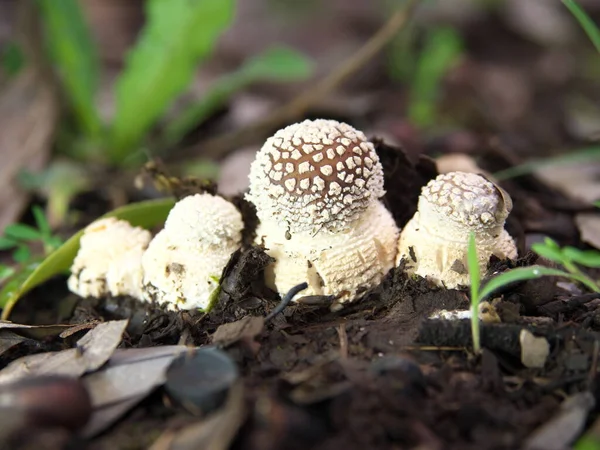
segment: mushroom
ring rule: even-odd
[[[506,192],[480,175],[462,172],[453,172],[440,175],[423,187],[418,203],[418,210],[401,232],[398,248],[397,264],[405,259],[407,271],[429,279],[437,284],[452,288],[471,284],[467,268],[467,252],[470,233],[474,233],[479,259],[480,270],[485,273],[490,256],[494,255],[502,259],[514,259],[518,256],[515,242],[504,228],[505,221],[512,208],[512,201]]]
[[[94,297],[99,298],[109,294],[113,296],[130,296],[140,299],[142,275],[141,258],[152,237],[150,232],[141,228],[132,226],[126,221],[112,217],[97,220],[86,227],[80,241],[80,247],[71,268],[71,275],[68,280],[68,288],[74,293],[82,297]]]
[[[164,227],[154,238],[142,256],[143,280],[143,298],[148,301],[154,301],[172,310],[183,309],[194,309],[209,310],[217,290],[222,272],[230,257],[241,246],[241,232],[243,228],[242,216],[235,206],[222,197],[204,193],[186,197],[176,203],[169,214]]]
[[[266,271],[267,283],[281,293],[285,293],[300,282],[305,281],[310,285],[304,294],[335,296],[340,303],[353,300],[364,290],[378,283],[388,270],[394,266],[397,239],[399,231],[390,213],[379,200],[384,194],[382,166],[372,144],[363,133],[346,124],[331,120],[318,119],[294,124],[280,130],[265,142],[251,166],[249,192],[246,198],[255,205],[260,224],[257,230],[256,242],[266,247],[266,252],[277,260]]]

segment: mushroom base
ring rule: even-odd
[[[376,202],[367,209],[363,215],[346,230],[335,234],[324,232],[313,235],[305,233],[288,234],[274,223],[264,222],[258,227],[256,242],[265,246],[267,254],[277,260],[265,270],[267,284],[281,294],[285,293],[293,287],[305,281],[310,285],[302,292],[302,296],[334,296],[338,302],[342,303],[354,300],[359,297],[361,292],[377,284],[394,265],[397,248],[398,230],[392,216],[382,203]]]
[[[470,285],[470,277],[468,271],[467,255],[470,230],[466,228],[460,230],[449,227],[439,233],[435,233],[423,226],[419,220],[419,213],[416,213],[403,230],[400,237],[398,248],[397,265],[403,258],[406,262],[406,269],[408,273],[419,275],[430,280],[438,285],[451,289]],[[505,229],[500,229],[498,237],[488,234],[476,236],[476,241],[480,272],[485,273],[490,257],[494,255],[502,259],[514,259],[518,256],[515,242]]]

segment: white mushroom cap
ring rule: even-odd
[[[187,196],[176,203],[169,213],[165,223],[165,227],[171,239],[191,244],[205,246],[220,246],[227,242],[239,243],[241,239],[241,232],[243,225],[241,214],[234,205],[220,196],[204,193]]]
[[[101,297],[109,294],[113,296],[130,296],[141,299],[141,285],[142,277],[141,258],[151,239],[151,232],[138,227],[132,227],[128,222],[112,217],[98,220],[86,227],[80,241],[80,248],[74,260],[71,270],[72,274],[68,280],[68,286],[71,291],[83,297]]]
[[[504,223],[512,207],[510,197],[498,187],[481,176],[472,173],[452,172],[438,176],[424,187],[418,202],[418,210],[402,231],[398,248],[398,264],[402,258],[407,261],[407,270],[450,288],[470,284],[467,266],[467,254],[469,235],[474,231],[481,271],[485,271],[489,259],[492,254],[502,258],[514,258],[518,255],[514,241],[504,229]]]
[[[143,299],[166,305],[170,310],[183,309],[209,309],[222,272],[230,257],[240,246],[243,223],[241,215],[235,206],[221,197],[208,194],[198,194],[181,199],[169,213],[164,229],[155,236],[142,258],[143,275]]]
[[[305,232],[314,233],[321,230],[334,231],[345,229],[376,200],[384,195],[382,166],[372,144],[368,141],[363,133],[346,124],[331,120],[309,120],[286,127],[267,140],[252,163],[250,175],[250,189],[247,199],[255,205],[260,222],[273,221],[292,232]]]
[[[376,285],[394,265],[399,231],[391,214],[380,201],[373,203],[348,230],[335,234],[319,233],[313,236],[307,233],[296,233],[286,238],[285,231],[269,222],[262,222],[257,231],[257,243],[263,243],[266,248],[266,252],[277,260],[266,270],[267,284],[282,294],[305,280],[310,286],[302,292],[302,296],[319,295],[333,295],[342,303],[356,299],[360,292]]]

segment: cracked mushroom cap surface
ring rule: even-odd
[[[283,295],[303,280],[310,286],[302,292],[302,296],[318,295],[335,297],[338,304],[355,300],[363,292],[379,283],[388,271],[394,267],[399,231],[391,214],[381,202],[377,201],[368,208],[355,223],[353,227],[337,234],[318,234],[306,240],[304,234],[296,234],[286,237],[284,231],[267,223],[261,223],[257,230],[257,241],[263,243],[268,254],[277,260],[266,269],[266,282],[271,287]]]
[[[133,227],[126,221],[112,217],[95,221],[86,227],[80,241],[80,248],[71,267],[71,275],[68,280],[68,287],[70,291],[82,297],[102,297],[107,295],[118,296],[130,296],[140,299],[142,275],[141,258],[151,239],[151,233],[139,227]]]
[[[143,278],[143,299],[161,304],[172,310],[183,309],[194,309],[209,310],[223,270],[232,255],[241,245],[241,235],[243,223],[241,214],[234,205],[221,197],[208,194],[198,194],[181,199],[172,209],[165,224],[165,228],[156,235],[142,256]]]
[[[363,133],[346,124],[331,120],[308,120],[285,127],[268,139],[260,150],[251,166],[250,179],[250,188],[247,199],[255,205],[260,222],[272,221],[292,232],[303,232],[314,233],[324,230],[335,232],[346,228],[375,201],[384,195],[382,167],[373,145]]]
[[[485,273],[490,256],[495,255],[502,259],[517,257],[516,244],[504,228],[505,221],[512,208],[512,202],[507,193],[480,175],[461,172],[451,172],[439,176],[424,187],[418,202],[418,210],[402,231],[399,242],[397,264],[404,258],[408,271],[430,279],[436,283],[451,288],[470,284],[467,266],[467,254],[469,235],[474,232],[481,272]]]

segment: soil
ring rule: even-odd
[[[230,448],[242,450],[309,449],[523,449],[531,435],[558,414],[565,398],[590,391],[597,400],[600,394],[597,368],[600,337],[600,295],[560,288],[553,277],[512,284],[498,293],[501,300],[491,306],[502,322],[481,324],[482,354],[473,355],[470,321],[427,320],[435,310],[469,309],[468,290],[448,290],[430,285],[426,280],[406,275],[402,266],[391,270],[380,285],[365,293],[362,300],[338,312],[330,312],[327,298],[311,298],[292,304],[262,326],[234,334],[218,344],[239,364],[246,416]],[[520,38],[493,16],[465,28],[469,59],[449,79],[443,109],[463,119],[463,127],[435,135],[421,135],[400,118],[392,86],[382,86],[391,99],[381,103],[377,114],[371,113],[373,123],[387,123],[393,137],[404,143],[402,148],[373,137],[385,172],[386,204],[401,228],[414,213],[421,187],[438,174],[432,156],[459,153],[470,154],[482,169],[492,173],[521,164],[525,157],[545,155],[546,149],[581,143],[563,126],[550,126],[560,120],[565,90],[573,83],[578,90],[598,94],[583,80],[569,79],[553,92],[554,81],[533,63],[547,54],[547,49]],[[218,306],[209,314],[175,313],[141,305],[130,299],[79,300],[68,293],[62,276],[29,293],[16,307],[11,320],[20,323],[83,323],[129,317],[130,321],[122,347],[146,347],[184,343],[199,345],[212,344],[220,326],[267,315],[280,301],[262,282],[262,271],[270,259],[260,248],[251,246],[257,216],[241,195],[230,200],[242,211],[246,225],[243,250],[235,253],[224,271]],[[517,262],[490,260],[489,274],[539,262],[526,248],[532,235],[548,235],[563,245],[583,246],[573,216],[590,208],[554,190],[529,174],[500,183],[515,203],[506,228],[518,242],[520,258]],[[162,387],[146,398],[113,427],[87,442],[55,428],[35,434],[25,430],[12,440],[12,448],[39,448],[148,449],[165,430],[194,422],[197,418],[166,400]],[[489,104],[463,101],[466,96],[475,99],[484,81],[480,70],[486,65],[522,71],[531,90],[526,111],[509,124],[488,111]],[[522,361],[521,333],[525,330],[548,341],[551,350],[544,368],[527,368]],[[23,355],[61,349],[61,345],[51,338],[36,342],[25,342],[0,355],[0,368]],[[92,193],[72,204],[93,218],[107,207],[104,197]],[[179,195],[215,188],[213,184],[171,179],[169,188]],[[599,409],[592,408],[586,422],[589,427],[598,417]],[[365,118],[350,115],[338,118],[359,124]],[[152,176],[163,173],[155,165],[145,170]]]

